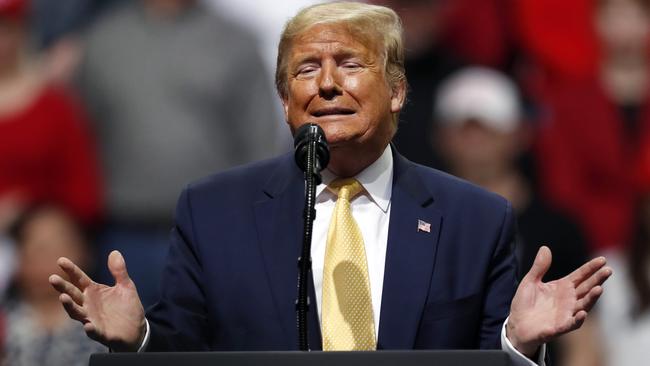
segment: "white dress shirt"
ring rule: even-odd
[[[351,210],[363,236],[368,266],[372,304],[375,326],[376,337],[378,337],[381,304],[391,204],[393,173],[393,159],[390,145],[389,144],[379,158],[355,177],[365,190],[351,201]],[[312,258],[312,271],[319,323],[321,319],[322,283],[325,252],[329,225],[336,201],[337,196],[330,191],[326,189],[327,185],[337,177],[328,170],[324,170],[322,174],[323,182],[316,188],[316,200],[315,204],[316,214],[313,226],[311,254]],[[502,327],[501,338],[502,349],[508,353],[514,366],[544,366],[545,344],[540,350],[537,364],[532,361],[515,349],[506,337],[507,318]],[[147,328],[144,342],[140,347],[139,352],[145,349],[149,339],[149,326],[147,321]]]

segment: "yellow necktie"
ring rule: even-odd
[[[348,350],[376,350],[375,329],[365,248],[362,235],[358,226],[352,215],[349,202],[364,189],[356,179],[337,179],[328,186],[338,197],[329,227],[323,272],[322,307],[322,322],[323,350],[327,351]]]

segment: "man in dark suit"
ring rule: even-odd
[[[545,284],[540,281],[551,263],[550,250],[543,248],[515,294],[515,266],[511,245],[514,239],[514,222],[511,207],[505,200],[446,174],[406,161],[390,144],[406,94],[400,21],[391,9],[357,3],[333,3],[306,8],[288,22],[280,42],[276,80],[288,123],[293,131],[308,121],[321,125],[331,146],[331,160],[317,195],[312,253],[315,308],[311,313],[311,347],[325,349],[504,348],[519,365],[532,364],[528,358],[543,356],[543,342],[579,327],[602,290],[601,285],[611,273],[602,257],[593,260],[561,280]],[[60,299],[70,316],[82,322],[89,336],[119,351],[152,350],[284,350],[297,348],[294,328],[296,261],[300,251],[304,186],[301,173],[289,155],[219,173],[187,187],[179,201],[161,300],[145,315],[121,254],[112,252],[107,265],[117,282],[113,288],[96,283],[64,257],[58,262],[69,278],[52,275],[49,282],[62,293]]]

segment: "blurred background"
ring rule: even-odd
[[[47,281],[58,256],[74,258],[99,281],[113,283],[105,265],[108,252],[122,250],[145,306],[155,302],[176,200],[185,183],[230,167],[289,151],[292,140],[272,85],[277,44],[284,21],[315,0],[291,0],[0,0],[0,305],[0,357],[6,365],[84,365],[89,353],[107,350],[85,339],[81,326],[67,319]],[[405,29],[409,94],[393,144],[410,160],[452,173],[508,198],[517,212],[519,224],[518,259],[521,273],[527,272],[540,245],[550,245],[555,259],[546,280],[561,278],[592,256],[606,255],[615,273],[605,286],[603,298],[583,328],[549,345],[554,366],[621,366],[645,364],[650,356],[650,19],[650,0],[389,0],[371,2],[391,7],[401,15]]]

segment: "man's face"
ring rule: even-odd
[[[286,119],[293,132],[306,122],[313,122],[321,126],[332,149],[345,146],[363,145],[361,151],[369,148],[382,151],[389,142],[395,131],[393,115],[401,109],[404,99],[404,85],[391,88],[386,80],[384,62],[376,46],[364,44],[347,31],[345,25],[315,25],[294,39],[288,61],[288,93],[283,102]]]
[[[63,213],[55,209],[45,209],[35,214],[25,226],[22,241],[19,246],[18,254],[19,268],[16,275],[18,283],[22,291],[29,297],[34,298],[53,297],[58,295],[49,284],[47,280],[50,274],[55,273],[65,277],[63,272],[56,264],[58,258],[64,256],[83,267],[87,262],[86,243],[71,219]]]
[[[434,143],[444,156],[455,174],[463,174],[467,171],[474,171],[497,170],[504,165],[508,166],[513,163],[520,153],[524,133],[520,128],[511,132],[503,132],[486,126],[483,121],[469,120],[453,126],[444,125],[439,129],[437,139]]]

